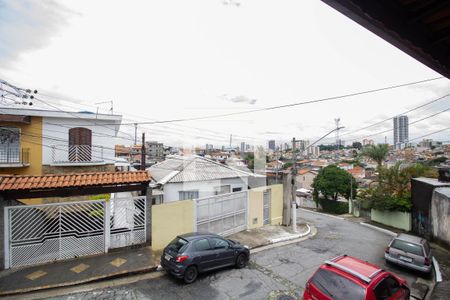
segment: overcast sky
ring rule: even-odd
[[[318,0],[244,0],[237,2],[217,0],[111,1],[75,0],[35,1],[0,0],[0,78],[26,88],[38,89],[42,100],[67,110],[109,110],[109,104],[93,104],[113,100],[115,113],[123,114],[125,122],[176,119],[249,110],[345,94],[441,76]],[[264,144],[271,138],[281,142],[296,138],[313,140],[334,128],[334,118],[340,117],[344,134],[400,113],[450,92],[450,80],[442,79],[430,83],[328,102],[234,116],[160,125],[146,125],[138,130],[145,130],[148,139],[161,141],[170,145],[227,145],[233,133],[233,146],[241,142]],[[410,126],[410,139],[450,126],[450,111]],[[412,122],[450,107],[450,96],[407,115]],[[342,138],[348,142],[393,127],[391,121]],[[377,141],[392,140],[392,132],[370,137]],[[450,130],[429,137],[450,141]],[[121,126],[123,131],[134,133],[133,127]],[[37,106],[46,107],[44,103],[34,102]]]

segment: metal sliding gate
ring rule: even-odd
[[[75,202],[35,205],[28,205],[5,207],[5,268],[31,265],[72,258],[108,252],[109,248],[122,247],[146,242],[145,203],[146,197],[131,198]]]
[[[196,231],[210,232],[226,236],[247,229],[248,191],[242,191],[214,196],[195,200],[196,206]]]
[[[270,190],[266,190],[268,191],[264,191],[263,196],[263,224],[266,225],[270,224],[270,211],[271,197]]]

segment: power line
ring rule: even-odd
[[[190,121],[224,117],[230,116],[247,114],[256,112],[267,111],[291,107],[310,104],[323,102],[341,99],[373,93],[383,91],[404,87],[437,80],[444,78],[445,77],[438,77],[424,80],[389,86],[386,87],[357,92],[342,95],[310,100],[288,104],[268,107],[257,109],[237,112],[220,114],[197,117],[185,118],[166,120],[155,121],[141,122],[123,123],[120,125],[130,125],[134,126],[135,123],[148,125],[155,124],[169,123]]]

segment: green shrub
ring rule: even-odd
[[[332,200],[328,200],[323,198],[318,200],[324,212],[336,214],[344,214],[348,213],[349,209],[349,207],[348,202],[344,202]]]

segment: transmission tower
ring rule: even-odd
[[[341,140],[340,142],[339,134],[340,126],[339,128],[340,118],[335,118],[334,121],[335,121],[336,129],[335,128],[336,132],[336,145],[338,151],[340,148]]]

